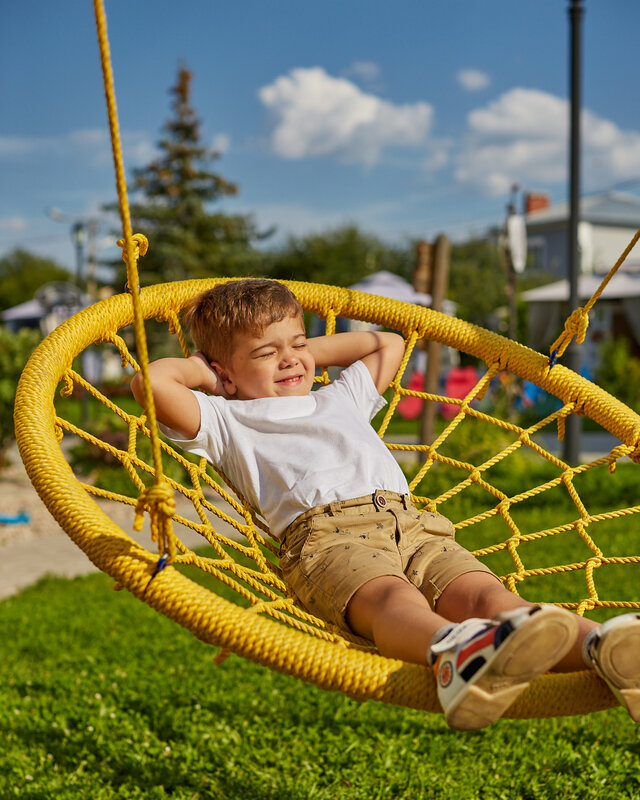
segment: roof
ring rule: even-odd
[[[7,322],[16,320],[39,319],[43,317],[46,311],[38,300],[33,299],[12,307],[0,312],[3,321]]]
[[[640,298],[640,273],[619,272],[615,273],[601,294],[601,299],[611,299]],[[569,281],[565,279],[521,293],[521,298],[528,302],[560,302],[569,300]],[[601,284],[605,276],[601,274],[587,274],[579,276],[578,289],[578,296],[580,301],[590,299]]]
[[[591,195],[581,198],[580,205],[580,220],[594,224],[625,227],[640,228],[640,198],[629,193],[611,191]],[[539,211],[529,213],[526,217],[527,228],[533,228],[559,222],[567,222],[569,215],[569,208],[568,203],[560,203]]]

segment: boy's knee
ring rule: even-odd
[[[348,603],[346,611],[346,618],[349,625],[355,632],[364,632],[370,638],[374,618],[378,617],[393,604],[404,602],[408,599],[408,595],[422,597],[417,589],[399,577],[390,575],[373,578],[358,589]]]

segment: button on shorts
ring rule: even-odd
[[[425,511],[418,511],[407,496],[385,491],[378,491],[371,495],[314,507],[297,518],[285,531],[281,552],[280,565],[292,595],[307,611],[344,630],[350,631],[345,616],[348,603],[358,589],[373,578],[394,575],[417,587],[434,610],[439,597],[452,580],[467,572],[483,572],[493,575],[490,569],[454,540],[454,526],[443,516]]]

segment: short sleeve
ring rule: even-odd
[[[200,408],[201,420],[198,434],[191,440],[184,439],[178,432],[159,423],[159,429],[174,443],[183,449],[215,462],[220,461],[225,448],[226,431],[228,427],[224,424],[223,415],[224,417],[223,399],[215,396],[210,396],[198,391],[192,391],[198,401]]]
[[[350,397],[355,405],[369,422],[375,415],[387,402],[378,392],[371,375],[365,364],[361,361],[356,361],[344,370],[333,385],[336,391],[344,393]]]

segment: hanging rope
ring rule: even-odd
[[[110,131],[121,222],[124,238],[118,241],[127,269],[127,282],[132,300],[138,357],[143,381],[143,397],[149,426],[155,476],[154,485],[143,490],[138,498],[134,529],[141,530],[144,510],[150,513],[152,540],[158,544],[160,560],[153,576],[169,562],[175,558],[176,549],[171,520],[176,508],[172,490],[164,475],[154,402],[150,384],[148,350],[140,299],[140,284],[137,264],[140,256],[144,256],[148,248],[148,241],[141,233],[133,236],[123,161],[112,68],[107,30],[106,16],[102,0],[94,0],[94,6]]]
[[[589,322],[588,313],[599,298],[613,276],[626,259],[633,248],[640,238],[640,229],[639,229],[591,298],[584,306],[576,308],[565,322],[563,331],[550,348],[550,366],[553,367],[557,360],[562,356],[575,336],[578,344],[583,343]]]

